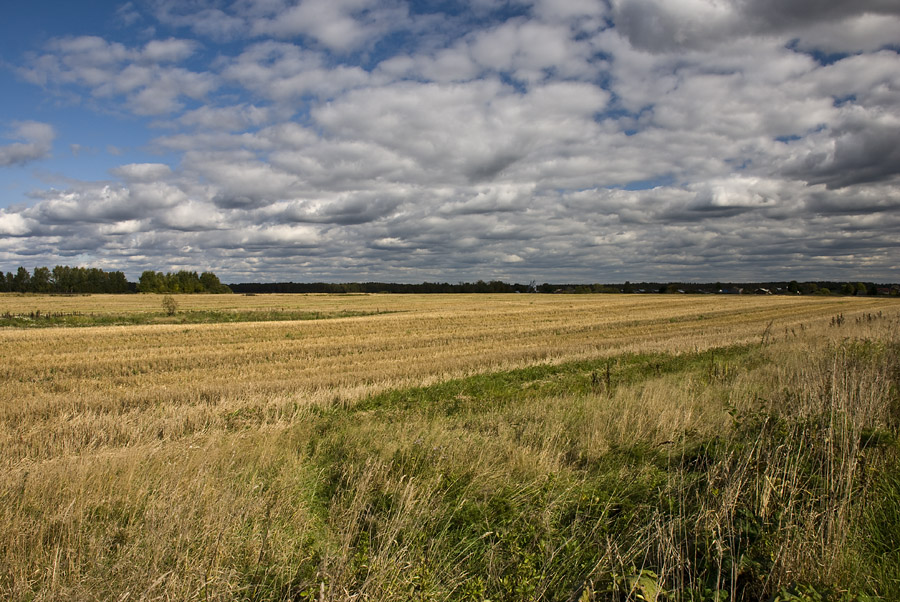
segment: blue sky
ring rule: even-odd
[[[843,1],[633,0],[484,0],[429,2],[394,0],[134,0],[127,2],[29,2],[5,7],[0,32],[0,269],[65,264],[120,269],[134,279],[144,270],[213,270],[226,281],[475,280],[555,281],[831,279],[897,281],[900,246],[900,6],[879,0]]]

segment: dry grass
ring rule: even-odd
[[[856,548],[869,462],[887,461],[861,448],[861,433],[894,428],[886,396],[897,373],[891,354],[863,347],[897,342],[899,301],[881,299],[587,296],[319,296],[179,297],[180,307],[258,309],[392,311],[398,313],[306,322],[0,330],[3,379],[0,383],[0,595],[19,600],[260,599],[476,599],[565,599],[577,589],[600,600],[639,569],[651,566],[665,588],[688,590],[717,579],[731,599],[741,599],[733,553],[744,544],[714,534],[734,534],[748,507],[761,525],[776,524],[787,536],[771,544],[772,560],[763,583],[769,593],[795,580],[821,574],[823,583],[849,583],[855,567],[843,551]],[[602,361],[584,374],[552,373],[522,384],[512,401],[492,403],[506,394],[461,392],[429,405],[380,405],[358,410],[356,402],[391,391],[535,365],[599,359],[613,357],[613,387],[604,383]],[[84,311],[88,302],[99,312],[158,311],[159,298],[142,295],[126,297],[0,297],[0,312],[47,303],[48,311]],[[644,375],[626,381],[627,352],[698,358],[668,372],[649,358]],[[752,444],[712,449],[708,443],[735,432]],[[753,351],[699,356],[700,351],[754,342]],[[720,562],[700,565],[698,554],[716,552]],[[687,535],[709,534],[707,550]],[[693,455],[706,466],[699,477],[691,466]],[[821,480],[829,491],[811,490]]]
[[[611,355],[627,351],[688,351],[757,340],[772,321],[775,334],[843,312],[879,311],[891,305],[887,300],[766,298],[593,296],[555,297],[532,295],[464,296],[196,296],[179,297],[182,307],[223,308],[228,300],[238,309],[279,307],[317,311],[344,310],[391,310],[399,313],[318,321],[25,330],[0,329],[0,444],[3,448],[1,466],[108,448],[122,448],[225,430],[246,424],[288,424],[309,408],[348,403],[380,390],[425,384],[463,375],[526,365]],[[158,296],[24,297],[5,295],[0,300],[12,307],[29,301],[53,311],[55,302],[84,312],[93,299],[95,311],[145,311],[160,304]]]

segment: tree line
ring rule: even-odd
[[[583,294],[612,293],[760,294],[827,295],[900,295],[900,285],[868,282],[843,282],[829,281],[801,282],[793,281],[742,283],[626,282],[622,284],[595,284],[507,283],[499,280],[451,283],[443,282],[426,282],[415,284],[379,282],[341,283],[316,282],[308,283],[287,282],[223,284],[215,274],[209,271],[200,273],[184,270],[166,273],[150,270],[144,271],[137,283],[129,282],[122,271],[107,271],[97,268],[57,266],[52,269],[37,266],[32,273],[22,266],[15,272],[0,273],[0,292],[60,294],[127,293],[135,292],[172,294],[185,293],[327,293],[334,294],[367,293],[421,294],[452,293],[560,293]]]
[[[360,293],[430,294],[441,293],[501,293],[534,292],[534,285],[511,284],[500,281],[487,282],[480,280],[474,283],[462,282],[455,284],[447,283],[427,282],[416,284],[373,282],[351,283],[333,283],[321,282],[303,283],[287,282],[265,283],[241,283],[228,285],[236,293],[326,293],[337,294]]]
[[[203,272],[199,276],[197,272],[184,270],[171,273],[165,273],[148,270],[141,274],[137,287],[138,291],[144,293],[209,293],[214,294],[231,293],[232,291],[229,287],[221,283],[218,277],[212,272]]]
[[[73,294],[78,293],[127,293],[136,291],[134,284],[128,282],[123,271],[107,271],[97,268],[57,266],[52,269],[45,267],[36,267],[32,273],[20,266],[15,273],[9,271],[4,275],[0,271],[0,292],[37,293]]]
[[[115,294],[140,292],[153,293],[230,293],[231,289],[221,283],[218,277],[212,272],[204,272],[180,271],[172,273],[144,271],[138,283],[129,282],[122,271],[105,271],[98,268],[58,266],[51,269],[47,267],[37,267],[31,272],[21,266],[14,272],[0,273],[0,292],[51,294]]]
[[[352,283],[337,283],[317,282],[307,283],[285,282],[263,283],[241,283],[229,285],[233,292],[246,294],[287,293],[328,293],[333,294],[366,293],[430,294],[439,293],[503,293],[586,294],[622,293],[687,294],[727,294],[838,295],[900,295],[900,289],[897,285],[854,282],[819,281],[815,282],[780,281],[735,283],[629,282],[614,284],[559,284],[547,283],[537,284],[533,281],[526,284],[479,280],[473,283],[469,282],[450,283],[428,282],[413,284],[374,282]]]

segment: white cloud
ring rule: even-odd
[[[191,40],[176,39],[170,38],[166,40],[151,40],[144,47],[140,54],[141,60],[154,64],[169,62],[179,62],[191,56],[196,51],[197,43]]]
[[[550,25],[535,21],[519,20],[505,23],[474,35],[470,43],[470,55],[481,66],[499,72],[508,72],[518,79],[529,83],[544,80],[550,75],[566,77],[589,77],[597,74],[597,70],[590,62],[590,48],[586,42],[573,39],[571,29],[566,25]]]
[[[247,33],[248,27],[246,20],[243,16],[230,14],[217,7],[209,6],[205,7],[200,3],[186,3],[179,0],[159,0],[153,3],[154,15],[157,20],[163,24],[170,26],[188,28],[198,35],[205,36],[217,41],[228,41]]]
[[[179,123],[186,126],[208,131],[212,130],[237,131],[260,126],[268,122],[274,112],[271,108],[252,105],[243,104],[229,107],[220,107],[202,106],[196,109],[186,112],[178,119]]]
[[[312,117],[336,138],[364,141],[385,151],[372,154],[371,161],[391,155],[403,177],[419,183],[465,183],[514,178],[522,165],[567,145],[593,144],[592,137],[600,133],[594,116],[606,108],[609,94],[595,86],[577,83],[556,83],[534,88],[526,94],[519,94],[495,80],[482,80],[461,84],[444,85],[408,82],[350,93],[338,100],[315,110]]]
[[[20,165],[49,157],[52,149],[53,142],[56,137],[56,132],[52,125],[45,123],[33,121],[26,121],[22,122],[14,122],[12,130],[4,138],[22,141],[0,146],[0,166]]]
[[[224,228],[224,217],[212,203],[189,200],[172,207],[158,215],[157,220],[161,226],[178,231],[200,231],[215,230]]]
[[[156,163],[144,163],[140,164],[126,164],[110,170],[112,174],[129,182],[149,182],[162,180],[167,178],[171,173],[171,169],[168,165]]]
[[[241,244],[250,248],[279,246],[283,245],[291,247],[314,247],[321,241],[316,228],[302,225],[284,225],[280,224],[267,226],[249,228],[242,233]]]
[[[271,35],[282,38],[288,38],[301,34],[315,40],[331,50],[345,52],[359,48],[377,37],[402,26],[407,17],[406,7],[401,3],[379,2],[375,0],[304,0],[273,16],[253,19],[251,32],[257,35]]]
[[[0,210],[0,235],[5,236],[23,236],[29,233],[31,229],[29,222],[21,214],[15,213],[10,213]]]
[[[192,55],[198,45],[194,41],[173,39],[149,41],[142,49],[129,48],[119,42],[110,42],[98,36],[82,36],[51,40],[45,54],[33,57],[20,72],[28,81],[53,88],[67,85],[87,89],[94,98],[114,98],[123,94],[130,110],[141,115],[155,115],[173,112],[182,108],[181,98],[186,97],[197,100],[205,98],[218,85],[216,76],[210,73],[194,72],[168,64],[180,62]]]
[[[591,26],[596,27],[601,25],[600,20],[606,16],[607,8],[603,0],[535,0],[533,10],[536,16],[544,21],[562,21],[577,20],[581,29],[585,27],[585,21],[589,22]]]
[[[246,208],[269,204],[276,201],[293,196],[292,190],[298,183],[298,179],[294,176],[277,169],[258,159],[249,151],[211,151],[193,150],[185,154],[184,169],[201,177],[217,191],[214,200],[218,206],[229,208]]]
[[[147,229],[148,225],[145,220],[132,219],[108,224],[102,224],[98,226],[96,232],[102,236],[115,236],[131,234],[135,234]]]
[[[361,86],[369,82],[370,75],[360,67],[340,66],[327,66],[326,56],[318,52],[309,51],[293,44],[269,41],[251,46],[222,70],[224,77],[241,85],[254,94],[280,102],[292,102],[308,94],[330,97],[349,89]]]

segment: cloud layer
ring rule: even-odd
[[[718,280],[801,278],[896,280],[900,254],[900,14],[893,2],[762,2],[683,0],[470,2],[434,11],[418,3],[368,0],[322,1],[247,0],[233,4],[162,1],[124,6],[119,16],[135,27],[153,27],[153,39],[128,43],[107,35],[55,38],[23,59],[17,70],[26,82],[72,98],[87,110],[113,112],[123,120],[144,119],[155,128],[146,162],[109,166],[109,179],[34,191],[29,200],[0,211],[0,264],[87,263],[139,273],[142,269],[213,269],[227,280],[451,280],[493,278],[525,281]],[[54,140],[54,126],[33,121],[12,125],[11,144],[0,146],[0,165],[20,164],[47,156]],[[152,161],[151,151],[176,160]]]

